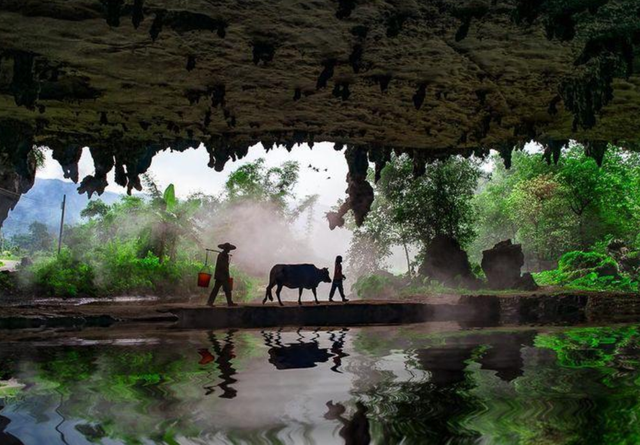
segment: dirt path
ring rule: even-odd
[[[0,264],[1,262],[2,264],[0,267],[0,271],[15,271],[15,270],[20,263],[19,261],[9,260],[0,260]]]

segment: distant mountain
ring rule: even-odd
[[[21,198],[15,209],[10,213],[2,228],[3,235],[9,236],[26,231],[32,222],[39,221],[56,230],[59,225],[61,213],[61,205],[63,197],[66,193],[66,207],[65,224],[75,224],[81,220],[80,213],[86,206],[89,200],[86,194],[80,195],[77,191],[78,185],[73,183],[56,179],[36,179],[34,186],[28,193]],[[100,199],[106,203],[111,204],[119,200],[122,195],[106,191],[101,197],[94,195],[93,200]]]

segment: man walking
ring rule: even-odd
[[[336,288],[339,292],[343,302],[350,301],[345,298],[343,286],[343,281],[346,277],[342,272],[342,256],[337,256],[335,262],[334,275],[329,297],[329,301],[332,303]]]
[[[219,254],[217,258],[214,277],[215,281],[214,286],[207,303],[208,307],[213,305],[221,287],[222,288],[226,297],[228,306],[236,306],[236,304],[232,302],[232,291],[230,279],[230,273],[229,269],[230,263],[230,257],[229,252],[236,249],[236,247],[228,242],[217,246],[222,250]]]

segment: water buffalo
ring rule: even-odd
[[[280,296],[283,286],[294,289],[299,289],[299,296],[298,303],[301,304],[301,297],[304,289],[311,289],[313,293],[316,303],[319,303],[316,294],[316,289],[320,282],[330,283],[331,281],[328,268],[319,269],[311,264],[286,265],[278,264],[271,269],[269,282],[263,304],[268,300],[273,302],[272,288],[277,285],[276,295],[281,306],[283,305]]]

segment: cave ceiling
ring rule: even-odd
[[[211,155],[210,166],[220,171],[228,160],[243,156],[254,143],[293,145],[304,142],[330,141],[347,148],[351,182],[367,181],[362,172],[367,160],[383,165],[392,150],[409,153],[416,161],[417,175],[428,160],[451,154],[486,154],[489,149],[498,149],[508,161],[512,148],[534,139],[555,151],[570,139],[582,141],[597,158],[608,141],[634,148],[639,140],[640,92],[640,3],[636,0],[75,0],[0,0],[0,164],[24,177],[30,175],[29,152],[32,145],[49,146],[69,178],[81,182],[80,190],[91,193],[105,190],[107,173],[115,168],[117,183],[129,188],[139,188],[139,175],[150,166],[153,155],[169,147],[180,150],[203,143]],[[91,177],[77,178],[77,163],[82,147],[90,147],[97,168]],[[354,194],[369,195],[369,190],[353,190]]]

